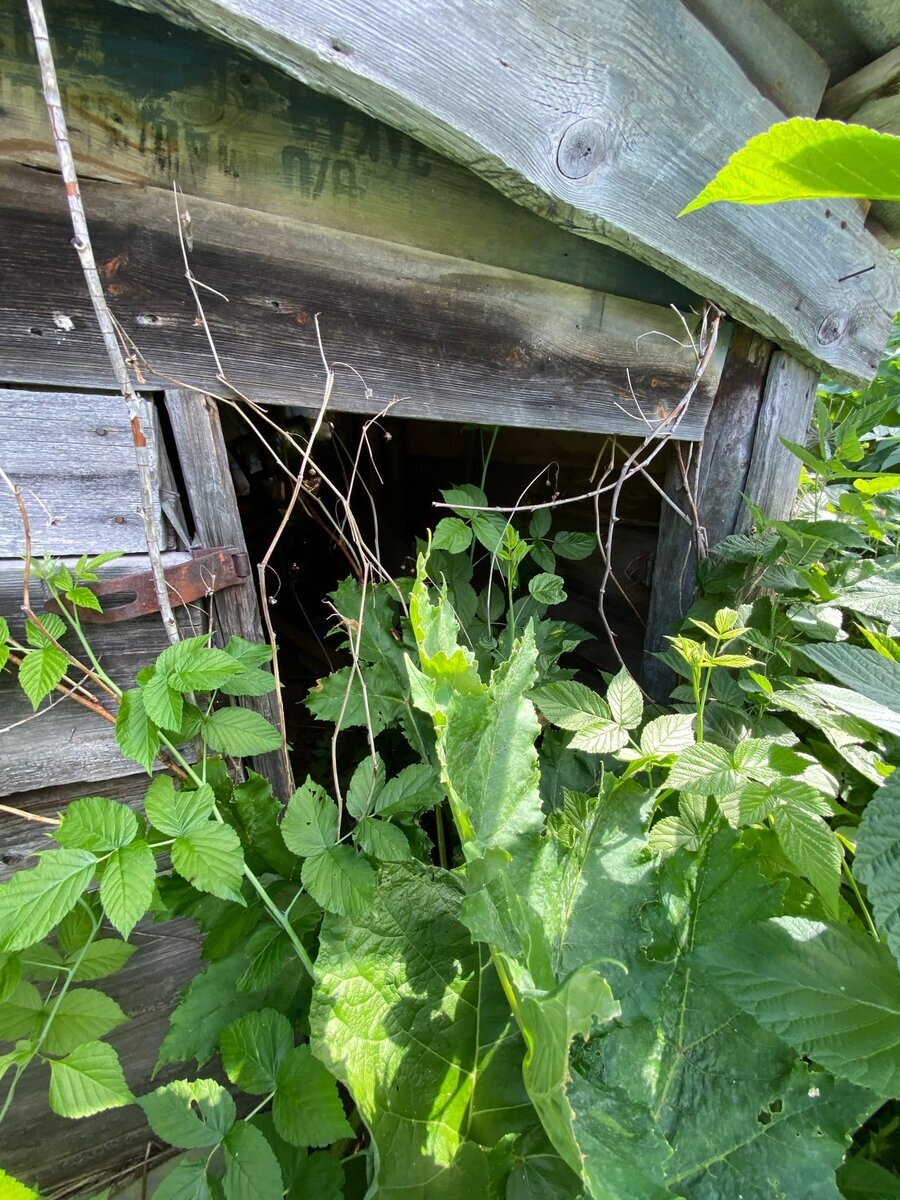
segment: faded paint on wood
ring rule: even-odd
[[[733,338],[703,442],[693,450],[701,455],[699,473],[686,461],[698,514],[709,547],[737,529],[744,507],[743,499],[757,452],[757,428],[773,355],[771,344],[744,327]],[[667,503],[661,506],[657,547],[641,674],[643,685],[656,700],[665,700],[676,680],[672,671],[652,655],[666,648],[665,637],[689,608],[695,592],[697,556],[693,524],[686,524]],[[665,492],[681,512],[691,515],[685,479],[673,451],[665,483]],[[772,453],[772,447],[759,445],[759,454]],[[774,455],[781,466],[780,455]]]
[[[856,382],[874,376],[900,296],[900,265],[865,229],[858,207],[846,201],[756,207],[715,204],[680,220],[676,215],[735,150],[779,119],[780,111],[760,94],[730,54],[686,7],[668,0],[584,0],[568,4],[562,23],[554,8],[505,0],[460,9],[437,0],[393,3],[374,12],[368,0],[322,0],[313,8],[279,0],[140,0],[140,6],[187,24],[208,28],[282,67],[313,87],[339,96],[473,169],[514,200],[580,234],[604,241],[670,274],[813,365]]]
[[[140,489],[129,417],[120,396],[0,389],[0,463],[21,492],[29,515],[34,554],[75,555],[113,550],[136,554],[147,548],[140,514]],[[0,558],[24,555],[24,535],[19,510],[10,492],[0,488]],[[65,322],[61,315],[49,321],[41,336],[64,335]],[[162,527],[160,509],[154,515],[163,546],[167,536]]]
[[[11,669],[0,672],[0,796],[18,795],[52,783],[86,782],[142,772],[142,767],[122,756],[114,739],[112,725],[66,698],[50,707],[60,694],[55,692],[44,702],[36,719],[30,702],[23,694]],[[158,615],[118,624],[90,626],[90,641],[106,671],[122,687],[133,686],[135,674],[169,645]],[[0,611],[9,621],[14,636],[21,639],[24,622],[21,612],[21,563],[0,562]],[[130,556],[104,567],[102,577],[112,577],[148,569],[149,561],[145,556]],[[202,604],[175,610],[184,633],[201,632],[206,628]],[[39,612],[47,596],[42,584],[33,578],[31,588],[31,605]],[[165,566],[184,561],[189,555],[172,552],[162,555]],[[62,640],[77,653],[73,635]]]
[[[173,390],[166,393],[166,405],[178,451],[188,501],[192,512],[197,544],[209,546],[227,545],[247,553],[241,517],[233,485],[226,446],[215,401],[198,393]],[[211,627],[220,632],[224,642],[232,633],[254,642],[265,642],[258,606],[253,572],[245,581],[210,596]],[[269,780],[277,796],[285,802],[292,791],[281,753],[274,752],[253,759],[253,768]],[[278,709],[274,695],[242,698],[241,705],[254,709],[279,728]]]
[[[396,397],[392,415],[638,435],[680,403],[696,363],[678,315],[668,310],[559,283],[192,198],[189,202],[193,240],[192,270],[200,280],[228,297],[228,302],[204,291],[204,306],[228,376],[238,389],[262,402],[319,406],[325,379],[313,319],[319,313],[326,354],[353,369],[339,369],[330,405],[348,411],[375,413]],[[0,245],[0,360],[13,378],[89,385],[107,367],[74,254],[66,251],[68,215],[56,177],[0,163],[0,200],[8,233]],[[82,187],[97,257],[114,315],[157,374],[213,393],[221,389],[217,369],[185,282],[172,193],[85,182]],[[722,330],[721,345],[677,433],[691,440],[700,437],[718,380],[728,330]],[[30,333],[48,328],[54,311],[66,312],[74,328],[51,339]]]
[[[46,9],[76,164],[84,176],[169,188],[176,180],[186,194],[264,211],[660,304],[691,304],[690,294],[669,278],[611,248],[589,243],[513,204],[483,180],[410,137],[335,99],[315,92],[267,64],[204,34],[173,28],[150,15],[125,11],[106,0],[47,0]],[[0,156],[55,170],[56,160],[24,5],[13,5],[0,12]]]

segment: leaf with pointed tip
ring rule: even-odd
[[[336,805],[321,786],[308,777],[304,784],[294,792],[288,803],[281,827],[282,835],[289,850],[303,857],[310,857],[335,844],[338,838],[338,817]]]
[[[264,1009],[258,1012],[248,1013],[238,1018],[225,1028],[220,1035],[219,1045],[223,1066],[230,1081],[249,1095],[264,1095],[274,1090],[280,1067],[293,1047],[293,1033],[290,1022],[284,1015],[272,1009]]]
[[[214,1147],[220,1144],[235,1123],[236,1111],[233,1099],[222,1085],[211,1079],[198,1079],[193,1081],[177,1080],[139,1098],[139,1103],[153,1132],[171,1145],[185,1149]]]
[[[243,1121],[238,1121],[224,1140],[225,1166],[222,1182],[225,1200],[282,1200],[284,1190],[280,1167],[276,1156],[261,1130]]]
[[[51,1076],[49,1096],[50,1109],[59,1116],[74,1118],[89,1116],[102,1111],[131,1104],[134,1099],[127,1085],[115,1050],[105,1043],[94,1041],[83,1044],[63,1059],[50,1061]]]
[[[355,1136],[346,1118],[334,1077],[319,1060],[313,1057],[307,1044],[289,1049],[280,1065],[275,1083],[275,1096],[272,1109],[275,1128],[281,1137],[292,1146],[325,1147],[336,1141]]]
[[[37,866],[29,870],[19,870],[10,881],[0,886],[0,951],[13,951],[23,949],[43,939],[75,905],[93,877],[97,859],[87,850],[62,848],[41,853]]]
[[[279,731],[260,714],[249,709],[238,707],[228,707],[215,710],[203,719],[201,729],[203,738],[210,748],[224,754],[240,757],[262,754],[282,748],[282,737]]]
[[[831,915],[837,916],[841,871],[841,852],[835,834],[822,818],[796,806],[783,805],[774,812],[773,821],[780,845],[790,863],[812,883]]]
[[[152,772],[153,765],[159,751],[160,741],[159,729],[146,712],[141,688],[135,688],[125,691],[121,697],[115,727],[115,738],[123,755],[141,765],[148,773]]]
[[[100,897],[104,912],[115,929],[127,940],[134,927],[150,908],[153,897],[153,888],[156,876],[156,862],[152,851],[147,843],[142,840],[136,840],[110,854],[103,866],[100,884]]]
[[[127,845],[136,837],[138,830],[137,818],[130,808],[125,804],[100,796],[80,798],[69,804],[53,837],[62,846],[100,852],[112,850]]]
[[[239,836],[231,826],[209,822],[194,827],[187,833],[175,839],[171,853],[173,868],[194,887],[199,890],[242,905],[246,903],[240,891],[243,875],[243,857]]]
[[[43,1048],[49,1054],[64,1055],[73,1051],[83,1043],[98,1040],[118,1025],[127,1021],[126,1014],[114,1000],[99,990],[88,988],[72,988],[63,995],[56,1006],[43,1043]],[[43,1015],[45,1020],[49,1015],[52,1005],[48,1005]]]
[[[301,872],[301,879],[309,894],[328,912],[353,916],[364,913],[372,901],[374,890],[374,875],[371,865],[350,847],[344,844],[329,846],[323,851],[305,859]]]

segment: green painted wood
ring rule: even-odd
[[[270,65],[205,34],[169,25],[147,14],[124,10],[108,0],[46,0],[45,4],[77,167],[86,176],[169,189],[175,180],[186,194],[259,210],[663,305],[696,303],[695,297],[673,280],[611,248],[587,242],[507,200],[482,179],[415,140],[336,99],[317,93]],[[0,156],[35,166],[57,166],[24,5],[0,4]]]
[[[874,375],[900,295],[900,264],[865,230],[858,208],[850,203],[809,203],[759,207],[715,205],[680,220],[677,214],[735,149],[782,116],[699,19],[674,0],[571,0],[561,21],[556,7],[507,0],[459,9],[437,0],[397,0],[374,8],[367,0],[323,0],[299,6],[289,0],[140,0],[139,6],[183,23],[212,30],[320,90],[339,96],[469,167],[519,203],[588,238],[605,241],[659,268],[725,307],[732,315],[817,368],[858,382]]]

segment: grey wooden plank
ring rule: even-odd
[[[756,448],[757,426],[772,355],[771,344],[745,328],[738,330],[733,339],[701,448],[701,464],[694,498],[707,545],[712,546],[737,528],[744,507],[743,498]],[[697,559],[694,531],[665,502],[661,507],[658,538],[642,667],[642,684],[656,700],[666,699],[675,681],[673,672],[652,655],[666,648],[665,637],[688,609],[694,597]],[[682,512],[690,512],[683,478],[673,451],[665,483],[666,493]]]
[[[335,94],[472,168],[517,201],[583,235],[605,241],[666,272],[716,302],[740,320],[823,370],[856,381],[873,377],[900,297],[900,265],[864,228],[857,207],[847,202],[751,207],[716,204],[679,221],[677,214],[736,149],[780,119],[780,111],[760,94],[725,48],[682,4],[661,0],[572,0],[561,23],[553,6],[526,5],[510,0],[460,8],[435,0],[397,0],[374,13],[369,0],[323,0],[302,7],[285,0],[141,0],[139,6],[216,33],[280,66],[315,88]]]
[[[684,0],[685,6],[698,17],[717,40],[736,60],[760,93],[772,102],[786,116],[815,116],[829,77],[829,65],[763,0],[742,0],[737,4],[730,0]]]
[[[34,719],[31,705],[20,689],[10,666],[0,673],[0,796],[16,795],[44,785],[49,780],[58,785],[74,781],[91,781],[139,773],[143,769],[121,755],[114,739],[112,726],[96,715],[65,699],[49,708],[58,693],[45,701],[39,716]],[[132,686],[136,672],[157,656],[168,643],[158,615],[118,624],[92,626],[89,638],[104,668],[121,687]],[[21,641],[24,620],[20,611],[22,564],[0,561],[0,612],[8,619],[14,635]],[[104,568],[104,575],[110,577],[148,569],[148,559],[143,556],[129,556]],[[202,604],[189,611],[183,608],[176,610],[185,633],[205,629]],[[32,604],[39,612],[46,594],[42,584],[32,581]],[[166,565],[186,560],[186,554],[171,552],[163,556]],[[75,649],[75,639],[70,634],[63,643]]]
[[[129,419],[121,397],[114,395],[0,389],[0,442],[3,468],[22,492],[29,513],[34,553],[67,554],[96,553],[115,549],[139,553],[147,548],[139,512],[140,492]],[[19,512],[9,491],[0,490],[0,557],[15,557],[24,553],[24,538]],[[48,339],[65,337],[63,314],[58,314],[48,321],[44,334]],[[165,541],[159,508],[155,514],[160,537]]]
[[[3,1126],[3,1167],[11,1174],[45,1191],[81,1181],[96,1181],[98,1187],[119,1168],[142,1156],[148,1143],[160,1147],[137,1104],[113,1110],[82,1120],[67,1120],[50,1113],[47,1105],[48,1069],[37,1065],[23,1077],[14,1105]],[[109,1036],[108,1040],[118,1051],[128,1083],[139,1094],[151,1089],[151,1077],[160,1045],[179,994],[200,967],[199,941],[192,922],[180,921],[158,926],[146,921],[131,935],[142,947],[118,974],[97,984],[115,998],[132,1019]],[[154,1087],[185,1074],[185,1067],[167,1067],[153,1081]]]
[[[770,0],[772,7],[828,63],[833,81],[838,81],[863,67],[874,58],[887,52],[900,41],[896,0]]]
[[[818,380],[816,373],[784,352],[778,351],[773,356],[767,377],[765,391],[757,422],[751,462],[745,489],[747,498],[764,511],[771,519],[786,519],[791,515],[801,468],[800,461],[780,442],[780,436],[802,445],[806,441]],[[750,511],[745,508],[741,513],[736,527],[738,531],[749,528],[751,523]]]
[[[166,406],[177,446],[188,501],[192,511],[198,544],[209,546],[225,545],[234,546],[246,553],[242,522],[229,466],[228,455],[215,401],[196,392],[171,390],[166,393]],[[254,582],[255,574],[251,574],[244,582],[211,596],[212,625],[225,640],[232,633],[254,642],[265,641]],[[286,801],[292,789],[292,780],[281,753],[272,753],[253,759],[253,767],[271,782],[276,795]],[[242,704],[255,710],[279,728],[278,709],[274,695],[244,698]]]
[[[44,0],[76,165],[86,176],[171,189],[175,180],[186,194],[286,216],[658,304],[688,306],[697,300],[671,278],[609,247],[587,242],[517,205],[470,171],[338,100],[315,92],[268,64],[197,31],[179,30],[174,54],[172,26],[148,14],[126,10],[106,0]],[[34,166],[56,168],[56,159],[24,4],[0,6],[0,155]]]
[[[228,376],[237,388],[261,401],[319,407],[325,379],[313,320],[318,313],[327,355],[351,368],[338,370],[332,408],[373,414],[398,397],[392,415],[470,422],[631,434],[644,429],[630,391],[653,422],[680,402],[696,363],[678,315],[666,309],[577,287],[193,198],[189,202],[194,244],[192,267],[197,277],[229,299],[204,292],[204,306]],[[0,244],[0,358],[8,377],[46,382],[94,380],[108,369],[74,256],[58,251],[69,225],[64,199],[56,177],[0,162],[0,205],[9,234]],[[215,392],[223,387],[185,282],[172,193],[84,181],[82,189],[98,260],[115,289],[109,298],[114,315],[160,378]],[[717,352],[677,434],[691,440],[701,435],[724,355],[725,329]],[[51,310],[66,311],[74,327],[59,339],[36,338],[28,331],[45,326]]]

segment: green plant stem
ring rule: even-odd
[[[846,876],[851,888],[856,898],[860,912],[871,936],[880,942],[881,938],[872,918],[868,908],[860,892],[851,869],[845,858],[842,857],[842,868]]]
[[[273,1099],[276,1093],[273,1090],[260,1101],[243,1119],[244,1121],[248,1122],[268,1105]]]
[[[435,819],[436,835],[439,864],[444,870],[448,869],[448,859],[446,841],[442,810],[443,806],[443,800],[434,807]]]

